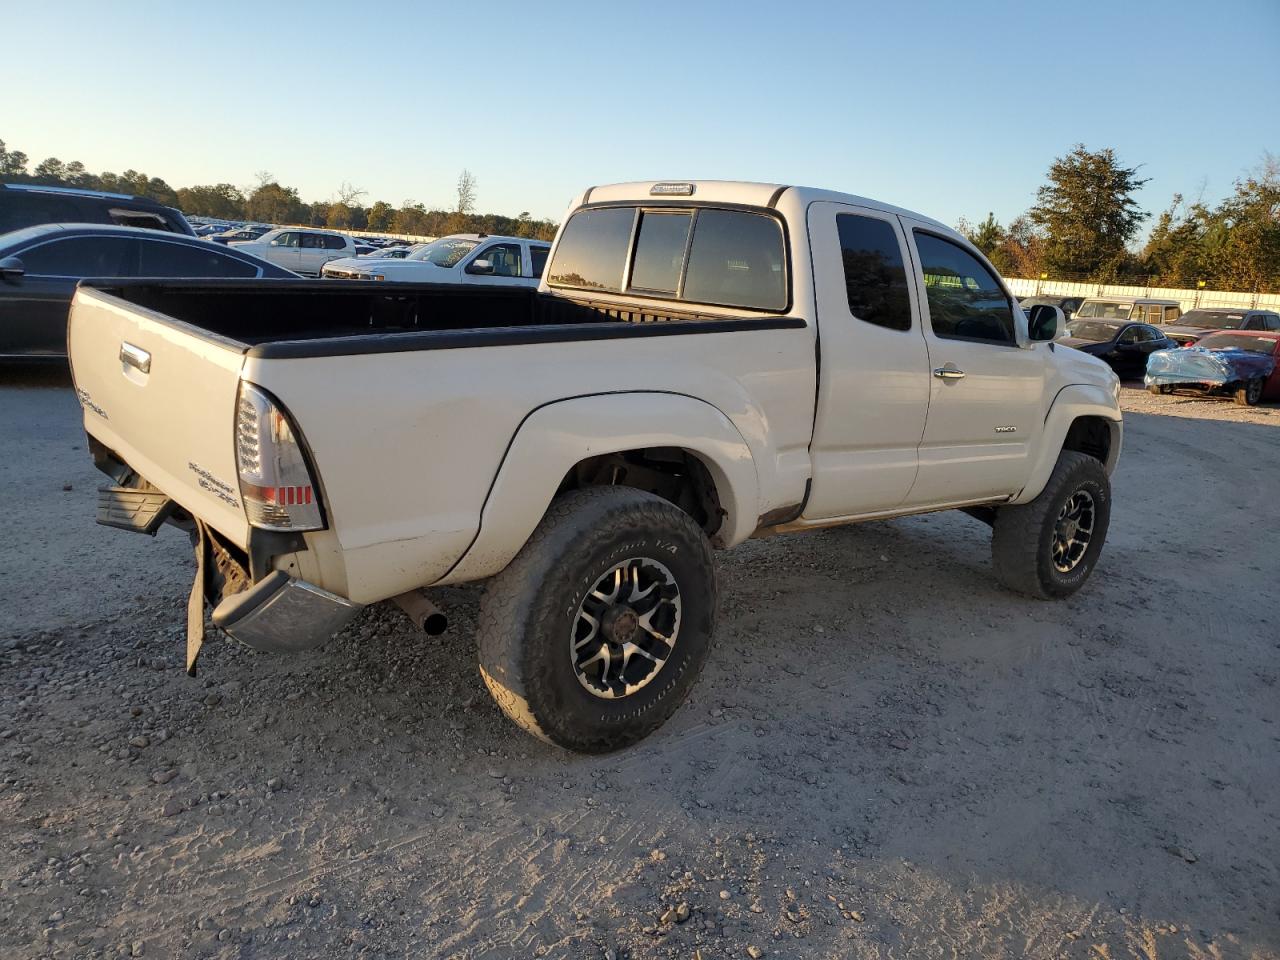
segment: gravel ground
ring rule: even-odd
[[[1091,584],[1066,603],[1032,603],[999,590],[989,571],[987,528],[965,516],[944,514],[749,543],[720,558],[724,597],[718,647],[691,699],[661,731],[633,750],[597,759],[568,755],[525,737],[504,721],[479,682],[472,643],[478,590],[441,591],[453,625],[442,639],[417,636],[396,609],[370,609],[326,649],[291,659],[261,655],[225,640],[207,646],[197,681],[181,672],[184,599],[192,568],[186,539],[170,529],[153,541],[93,525],[93,472],[64,374],[0,369],[0,584],[0,956],[613,958],[854,957],[1280,958],[1280,658],[1276,478],[1280,473],[1280,410],[1126,392],[1127,446],[1116,476],[1111,540]]]

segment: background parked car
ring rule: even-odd
[[[1023,310],[1028,313],[1033,306],[1040,305],[1056,306],[1063,311],[1065,319],[1070,320],[1083,301],[1082,297],[1031,296],[1020,301]]]
[[[412,252],[412,248],[405,246],[394,246],[392,247],[384,247],[369,253],[359,255],[365,259],[403,259]]]
[[[1067,325],[1065,336],[1058,342],[1102,359],[1122,378],[1140,377],[1146,372],[1148,358],[1156,351],[1177,348],[1177,344],[1152,325],[1116,320],[1076,318]]]
[[[71,188],[21,184],[0,184],[0,233],[51,223],[95,223],[148,228],[195,236],[194,231],[181,212],[144,197]]]
[[[1182,315],[1179,301],[1168,299],[1117,296],[1109,297],[1086,298],[1075,311],[1074,318],[1085,318],[1129,320],[1151,324],[1173,324]]]
[[[441,238],[421,247],[401,259],[355,258],[328,264],[324,270],[323,276],[341,279],[376,280],[428,283],[478,283],[490,285],[536,287],[539,281],[550,249],[549,243],[514,237],[477,234],[459,234]]]
[[[1177,322],[1164,328],[1165,334],[1181,345],[1191,345],[1211,332],[1219,330],[1280,331],[1280,315],[1273,311],[1250,309],[1206,309],[1194,309],[1183,315]]]
[[[40,225],[0,236],[0,357],[65,357],[67,312],[78,281],[84,278],[151,277],[206,278],[296,278],[295,274],[246,254],[210,244],[196,238],[159,231],[107,225],[73,224],[65,225]]]
[[[350,237],[334,232],[288,227],[268,231],[255,241],[233,241],[228,246],[269,261],[299,274],[319,276],[325,264],[335,259],[355,257],[355,244]]]
[[[233,241],[253,241],[270,231],[272,227],[265,225],[249,225],[236,229],[232,229],[207,237],[215,243],[227,244]]]
[[[1237,404],[1252,406],[1263,400],[1280,400],[1280,332],[1222,332],[1209,333],[1193,346],[1155,353],[1150,359],[1145,381],[1149,391],[1156,394],[1180,391],[1190,391],[1206,395],[1232,396]]]

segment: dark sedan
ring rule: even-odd
[[[88,224],[49,224],[0,235],[0,358],[65,357],[68,308],[78,282],[84,278],[164,277],[173,278],[296,278],[296,274],[247,254],[191,237],[155,230]]]
[[[1098,357],[1110,365],[1121,378],[1139,378],[1145,374],[1148,359],[1153,352],[1178,347],[1176,343],[1166,337],[1160,329],[1149,324],[1117,320],[1095,319],[1076,319],[1067,324],[1065,337],[1058,342]]]

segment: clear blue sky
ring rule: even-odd
[[[1175,191],[1216,200],[1267,150],[1280,153],[1280,0],[1019,2],[857,3],[748,2],[538,3],[380,2],[9,2],[0,33],[0,138],[37,161],[51,155],[101,171],[137,168],[177,186],[224,181],[246,186],[264,169],[311,201],[331,197],[345,179],[396,205],[407,199],[447,208],[461,167],[477,175],[479,210],[560,219],[571,196],[586,185],[628,179],[677,178],[749,179],[829,187],[894,202],[949,222],[994,211],[1003,222],[1027,209],[1051,160],[1077,143],[1111,147],[1152,180],[1139,199],[1157,212]]]

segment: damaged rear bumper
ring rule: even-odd
[[[345,626],[360,610],[361,606],[300,579],[292,578],[281,571],[274,571],[247,590],[224,597],[211,614],[214,624],[239,641],[261,651],[286,653],[303,651],[324,643]]]

